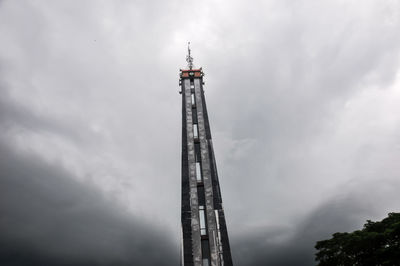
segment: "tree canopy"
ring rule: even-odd
[[[358,230],[350,233],[335,233],[331,239],[318,241],[315,246],[317,250],[316,257],[319,266],[328,266],[332,265],[337,266],[346,265],[379,266],[400,265],[400,213],[389,213],[388,216],[381,221],[375,222],[368,220],[362,230]]]

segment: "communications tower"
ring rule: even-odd
[[[180,71],[180,83],[182,99],[182,191],[181,207],[182,243],[181,264],[185,266],[232,266],[232,261],[228,235],[223,207],[211,134],[203,87],[203,73],[202,68],[194,69],[193,62],[189,45],[187,59],[188,68]]]

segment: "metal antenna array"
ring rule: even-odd
[[[190,42],[188,42],[188,54],[186,58],[186,60],[188,64],[189,69],[192,70],[193,66],[193,57],[191,57]]]

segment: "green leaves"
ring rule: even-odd
[[[318,241],[315,246],[318,251],[316,254],[316,260],[320,266],[327,266],[332,265],[336,266],[347,265],[359,265],[366,266],[370,265],[379,266],[400,265],[400,213],[389,213],[388,217],[379,222],[367,221],[362,230],[358,230],[351,233],[335,233],[331,239]]]

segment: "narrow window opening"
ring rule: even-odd
[[[217,239],[216,239],[218,250],[219,251],[221,264],[223,264],[223,254],[222,256],[223,251],[221,237],[220,225],[219,220],[219,212],[218,210],[214,210],[215,212],[216,221],[217,229]]]
[[[192,107],[195,107],[196,106],[195,97],[194,93],[191,93],[191,99]]]
[[[197,139],[198,139],[198,125],[196,124],[194,124],[193,127],[194,138]]]
[[[200,231],[202,236],[208,235],[207,234],[206,221],[204,205],[200,205],[202,206],[199,206],[199,210],[200,226]]]
[[[198,182],[202,182],[201,166],[200,162],[196,162],[196,179]]]

